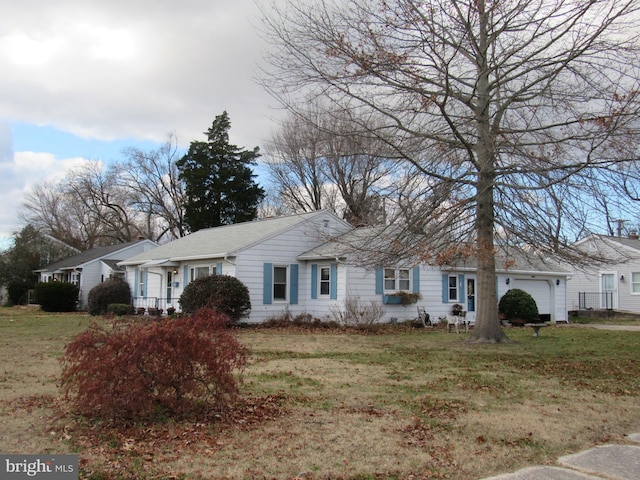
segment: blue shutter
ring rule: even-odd
[[[143,281],[142,279],[143,287],[143,297],[146,298],[148,297],[148,268],[143,269]]]
[[[464,304],[466,303],[465,298],[465,279],[464,275],[460,274],[459,276],[458,274],[458,294],[460,302],[460,303]]]
[[[449,284],[448,286],[449,279],[449,275],[447,274],[442,274],[442,302],[445,303],[449,303]]]
[[[183,268],[183,289],[186,287],[189,282],[189,267],[188,265],[184,265]]]
[[[317,299],[318,297],[318,265],[316,264],[312,264],[311,267],[311,299]]]
[[[222,272],[223,266],[222,262],[218,262],[216,266],[216,269],[215,274],[218,275],[222,275]]]
[[[337,263],[331,263],[330,268],[330,299],[334,300],[337,299]]]
[[[384,292],[384,275],[383,268],[380,267],[375,269],[375,293],[378,294],[383,294]]]
[[[298,304],[298,291],[299,287],[298,274],[298,264],[290,264],[290,289],[289,304]]]
[[[413,293],[420,293],[420,268],[421,267],[418,266],[414,267],[412,273],[413,279]]]
[[[136,297],[138,296],[139,282],[139,267],[135,267],[134,274],[134,291],[133,296]]]
[[[272,304],[272,298],[273,276],[273,268],[271,263],[264,263],[263,268],[263,304]]]

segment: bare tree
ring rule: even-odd
[[[184,220],[184,185],[179,179],[179,173],[175,163],[180,157],[175,137],[171,134],[159,149],[147,152],[136,148],[129,148],[124,151],[125,160],[116,164],[112,169],[112,174],[117,178],[116,183],[122,188],[126,189],[128,198],[128,206],[143,216],[143,226],[145,236],[158,241],[164,238],[175,239],[186,235]]]
[[[79,249],[84,250],[98,246],[130,242],[141,236],[156,241],[166,238],[173,239],[185,235],[183,216],[183,185],[179,180],[176,165],[177,148],[173,137],[169,137],[168,141],[157,150],[148,152],[133,148],[124,151],[126,159],[107,168],[100,162],[87,162],[71,171],[59,182],[42,182],[26,195],[23,205],[22,218],[47,234]]]
[[[613,188],[630,169],[619,167],[636,159],[635,145],[630,140],[637,131],[639,81],[638,32],[638,0],[581,1],[577,0],[413,0],[318,2],[313,5],[294,0],[274,5],[265,16],[266,38],[272,42],[264,86],[289,109],[304,116],[299,100],[315,96],[351,108],[351,119],[366,118],[374,112],[386,120],[372,131],[363,120],[359,128],[382,139],[423,178],[424,202],[410,211],[422,221],[398,218],[393,232],[411,232],[413,236],[396,237],[397,257],[439,260],[453,258],[442,254],[442,248],[477,258],[478,304],[473,342],[498,342],[507,340],[498,323],[495,278],[496,244],[526,246],[548,253],[564,252],[557,236],[559,213],[580,209],[586,194],[577,178],[590,177]],[[551,190],[557,196],[544,214],[536,208]],[[579,230],[583,215],[563,215],[562,221]],[[422,240],[414,240],[417,223],[423,225]]]
[[[392,158],[386,144],[373,135],[364,135],[361,128],[349,120],[348,113],[338,108],[329,108],[313,103],[306,110],[304,116],[292,115],[281,124],[280,128],[274,135],[267,150],[270,158],[266,163],[272,180],[285,204],[294,212],[306,212],[327,208],[342,214],[345,219],[356,226],[379,224],[384,216],[382,192],[389,188]]]
[[[35,186],[25,196],[20,216],[27,224],[31,224],[38,230],[79,250],[85,250],[100,245],[101,226],[92,221],[92,214],[86,206],[85,202],[66,191],[63,182],[55,182],[45,181]]]

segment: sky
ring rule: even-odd
[[[21,0],[0,3],[0,249],[8,247],[8,237],[22,226],[17,214],[26,191],[44,180],[62,178],[66,170],[86,160],[100,160],[106,163],[119,159],[124,148],[135,147],[150,150],[157,148],[173,133],[184,149],[192,140],[206,140],[204,134],[216,116],[227,110],[231,121],[230,142],[249,149],[263,145],[275,128],[279,111],[275,102],[255,81],[264,46],[259,36],[260,13],[255,0],[109,0]]]

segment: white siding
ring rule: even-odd
[[[610,241],[605,241],[598,236],[583,245],[613,260],[608,264],[577,270],[567,284],[568,305],[571,310],[579,309],[578,296],[579,292],[598,293],[602,292],[601,277],[603,273],[612,274],[614,279],[614,308],[620,310],[640,313],[640,293],[632,292],[632,279],[633,273],[640,273],[640,250],[623,247]]]

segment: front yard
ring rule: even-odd
[[[514,345],[468,346],[459,335],[441,330],[412,330],[399,327],[369,334],[317,329],[238,329],[239,339],[251,349],[251,361],[242,376],[242,398],[225,418],[176,422],[167,418],[157,423],[122,427],[82,421],[72,415],[57,393],[58,362],[67,340],[87,326],[92,319],[84,315],[45,314],[34,309],[0,309],[0,453],[79,453],[82,479],[159,479],[164,478],[229,479],[391,479],[476,479],[533,464],[553,463],[557,457],[603,442],[624,441],[624,434],[640,430],[640,332],[601,331],[588,328],[549,327],[535,339],[530,329],[508,329]]]

